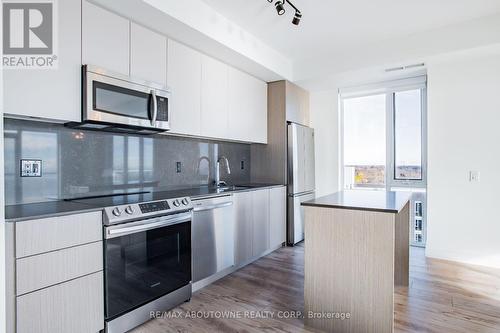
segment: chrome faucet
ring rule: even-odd
[[[228,160],[225,156],[220,156],[217,161],[216,164],[216,169],[215,182],[214,182],[217,187],[226,186],[227,186],[227,183],[226,182],[221,180],[220,177],[220,163],[223,161],[226,167],[227,174],[231,174],[230,167]]]

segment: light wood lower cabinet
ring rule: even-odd
[[[99,272],[21,296],[17,298],[17,333],[85,333],[98,332],[104,328],[103,288],[103,272]]]
[[[87,333],[98,332],[104,328],[103,260],[102,243],[102,211],[85,213],[18,222],[9,237],[13,250],[10,254],[14,273],[6,277],[13,282],[8,281],[11,306],[15,308],[15,315],[8,317],[8,327],[15,327],[15,333]]]
[[[243,264],[252,258],[252,213],[253,209],[252,204],[252,192],[234,193],[235,215],[235,261],[236,265]]]
[[[248,263],[253,259],[257,258],[280,246],[285,241],[286,229],[286,187],[269,188],[245,192],[234,193],[235,213],[235,257],[236,266]]]
[[[270,247],[269,244],[269,189],[265,189],[263,190],[257,190],[252,192],[252,204],[253,210],[252,223],[253,227],[252,240],[252,253],[254,257],[261,255],[267,251]]]
[[[102,242],[97,242],[69,248],[28,257],[17,260],[16,267],[16,294],[21,295],[59,283],[92,273],[103,270],[103,261]]]
[[[277,188],[271,188],[269,195],[269,216],[270,230],[269,234],[270,238],[270,247],[274,248],[278,247],[286,241],[286,188],[285,186]]]
[[[56,250],[64,248],[102,240],[102,211],[93,212],[27,221],[20,222],[16,224],[16,258],[20,258],[28,256]]]

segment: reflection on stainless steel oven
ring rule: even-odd
[[[192,204],[188,197],[135,204],[107,207],[104,211],[104,259],[106,332],[125,332],[150,319],[150,311],[163,311],[191,298],[191,232]]]

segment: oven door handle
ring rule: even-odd
[[[190,221],[192,217],[192,213],[184,213],[171,216],[167,218],[164,217],[149,219],[147,221],[143,221],[114,226],[105,227],[105,239],[109,239],[150,230],[158,228],[181,223]]]

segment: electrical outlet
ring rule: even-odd
[[[243,159],[241,162],[241,170],[244,170],[245,168],[245,164]]]
[[[470,171],[469,174],[469,181],[472,182],[479,182],[480,180],[480,172],[478,171]]]
[[[181,162],[176,162],[176,171],[177,173],[181,173],[182,168],[181,166]]]
[[[41,177],[42,175],[42,160],[21,159],[21,164],[20,169],[21,177]]]

